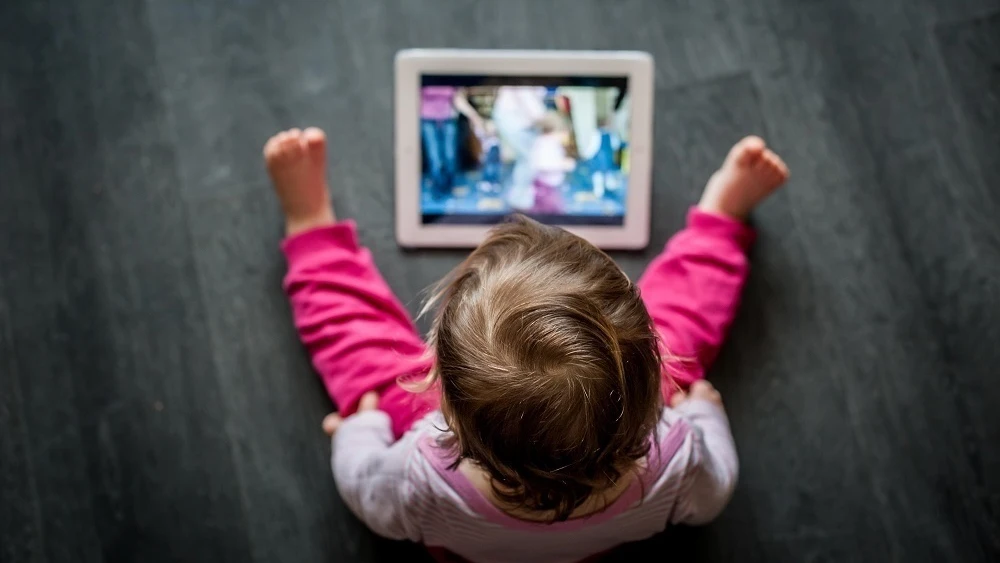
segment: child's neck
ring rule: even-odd
[[[535,511],[509,506],[495,496],[488,474],[473,462],[466,460],[460,464],[459,469],[470,481],[479,492],[497,508],[508,515],[523,520],[545,522],[551,521],[553,513]],[[585,517],[602,511],[616,501],[632,484],[637,477],[637,471],[626,471],[615,485],[591,496],[571,513],[570,519]]]

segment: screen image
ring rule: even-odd
[[[420,91],[420,143],[422,159],[421,212],[423,224],[494,224],[512,213],[522,213],[551,225],[623,225],[628,190],[630,111],[627,77],[541,77],[450,75],[422,75]]]

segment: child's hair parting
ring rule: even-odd
[[[510,507],[551,514],[551,521],[565,520],[591,495],[609,488],[647,456],[662,404],[660,392],[660,359],[655,331],[637,288],[607,255],[582,239],[561,229],[519,216],[497,227],[473,253],[440,283],[424,310],[438,306],[430,337],[437,359],[431,377],[441,388],[443,409],[450,431],[441,443],[456,456],[453,469],[466,458],[488,472],[495,496]]]

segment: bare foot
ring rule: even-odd
[[[321,129],[309,128],[304,131],[293,129],[279,133],[269,139],[262,150],[269,174],[285,215],[287,234],[292,235],[309,229],[332,224],[335,220],[325,176],[326,172],[326,137]]]
[[[748,136],[741,140],[731,149],[722,166],[708,181],[699,205],[702,210],[731,217],[740,220],[745,220],[753,209],[785,182],[789,175],[788,168],[779,156],[767,148],[763,140],[755,136]]]

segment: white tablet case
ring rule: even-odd
[[[605,249],[641,249],[649,244],[653,102],[653,59],[648,53],[625,51],[537,51],[416,49],[398,52],[395,63],[395,158],[396,236],[399,244],[408,247],[474,247],[482,241],[490,225],[458,225],[422,224],[420,207],[421,161],[419,122],[421,76],[458,74],[526,76],[627,76],[629,83],[631,112],[628,186],[624,224],[620,226],[568,226],[564,227]]]

